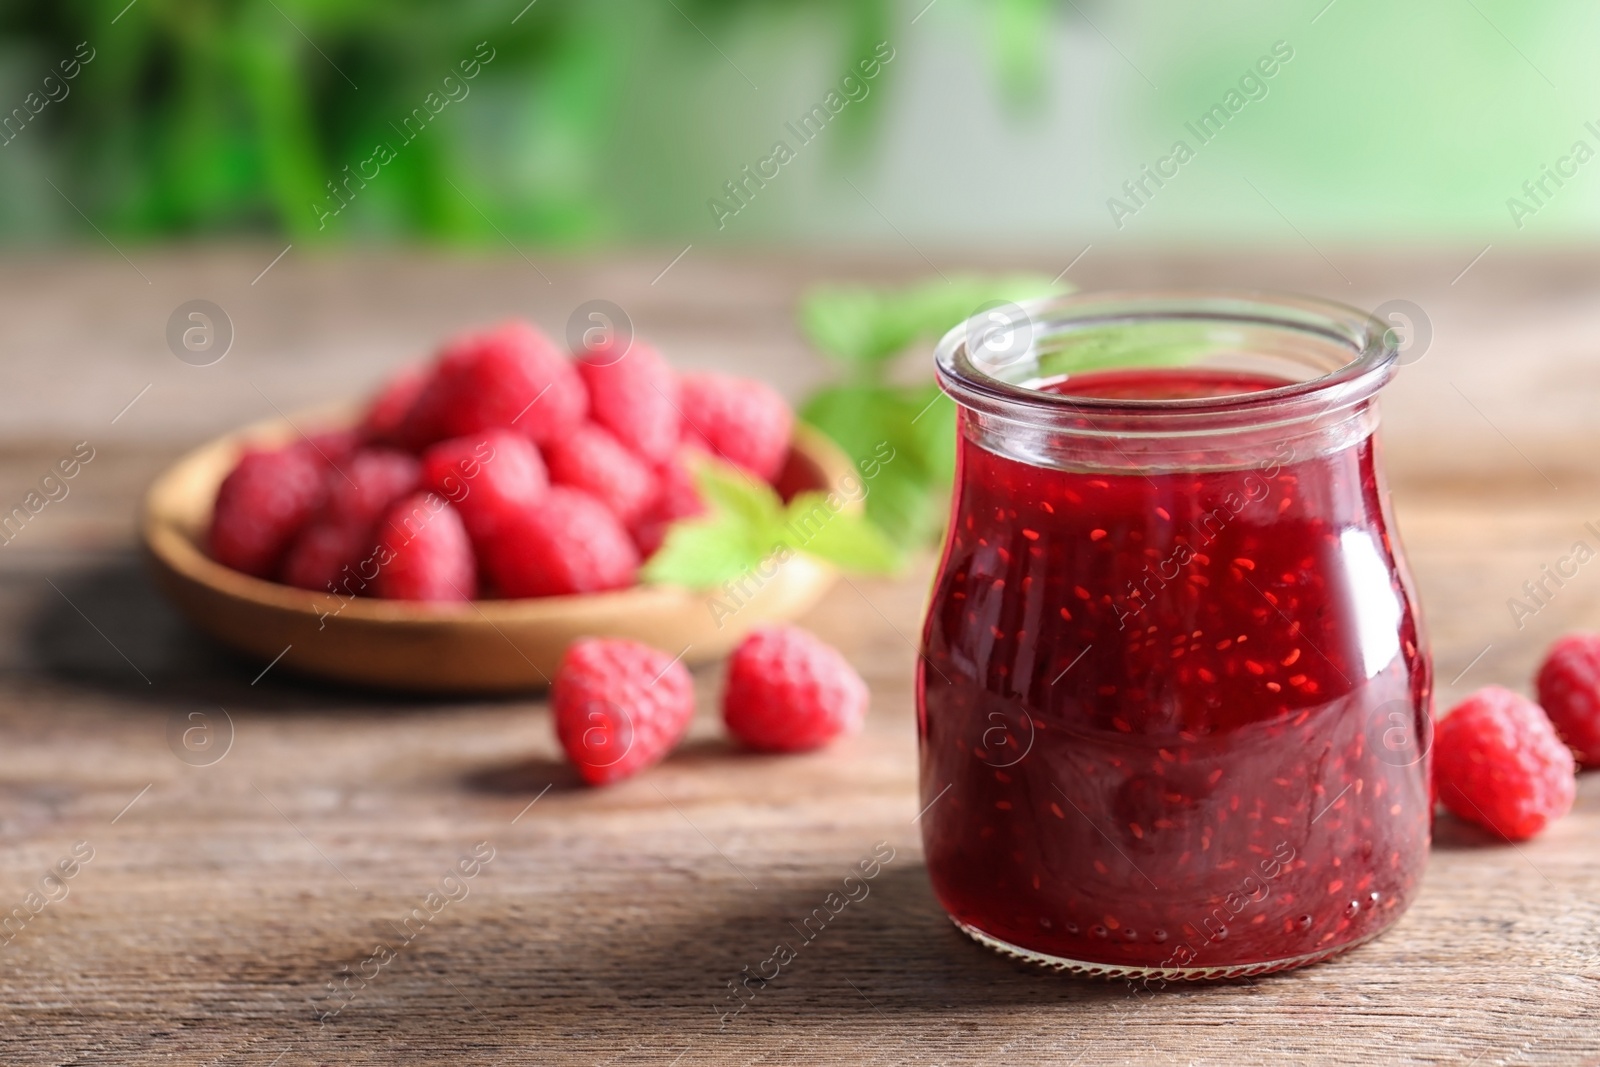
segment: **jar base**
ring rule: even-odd
[[[1297,968],[1325,961],[1362,945],[1383,933],[1381,929],[1337,946],[1305,954],[1257,963],[1210,967],[1153,967],[1129,966],[1074,960],[1020,947],[993,936],[952,916],[951,921],[965,934],[984,947],[1031,965],[1077,976],[1111,979],[1159,979],[1167,981],[1211,981],[1242,978]]]

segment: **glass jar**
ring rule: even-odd
[[[1377,392],[1396,371],[1396,346],[1383,324],[1350,307],[1288,296],[1172,293],[1071,295],[993,312],[946,335],[936,353],[938,379],[959,407],[959,458],[952,517],[925,624],[918,687],[922,825],[928,873],[939,900],[960,928],[986,946],[1061,969],[1101,975],[1174,979],[1237,977],[1316,962],[1361,943],[1393,924],[1415,895],[1430,841],[1431,662],[1376,452]]]

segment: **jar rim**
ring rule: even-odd
[[[1306,403],[1326,402],[1322,412],[1355,404],[1375,393],[1394,373],[1399,352],[1396,336],[1387,324],[1354,307],[1319,298],[1262,290],[1111,290],[1049,296],[983,311],[950,330],[935,348],[935,370],[942,388],[963,405],[1010,417],[1070,415],[1143,421],[1143,417],[1177,416],[1190,425],[1214,415],[1235,423],[1280,417]],[[983,368],[968,350],[977,332],[993,329],[996,316],[1004,328],[1027,331],[1027,352],[1036,351],[1039,340],[1093,327],[1185,322],[1257,327],[1304,338],[1308,350],[1317,342],[1341,348],[1350,357],[1320,375],[1257,391],[1168,399],[1085,396],[1049,391],[1001,378]]]

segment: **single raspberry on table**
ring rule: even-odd
[[[724,720],[731,733],[748,747],[770,751],[799,751],[820,747],[840,735],[860,730],[870,697],[866,683],[838,651],[806,631],[789,625],[758,629],[743,640],[731,657],[723,699]]]
[[[552,483],[585,491],[608,506],[625,525],[637,519],[655,499],[659,489],[655,472],[639,457],[620,443],[609,431],[595,423],[585,423],[568,434],[545,444],[544,454]]]
[[[303,444],[276,450],[246,452],[218,488],[208,539],[209,554],[221,564],[264,579],[274,574],[295,535],[311,516],[322,500],[324,462]]]
[[[653,500],[630,526],[630,532],[642,557],[647,558],[659,549],[671,524],[681,519],[696,517],[705,513],[706,506],[687,463],[679,455],[656,469],[658,490]]]
[[[387,599],[444,602],[471,600],[476,594],[476,563],[464,524],[446,500],[431,492],[419,492],[403,498],[389,509],[376,532],[382,543],[376,556],[377,571],[374,586],[375,595]]]
[[[684,735],[693,716],[694,702],[692,679],[682,663],[653,648],[631,640],[590,638],[577,641],[564,654],[552,687],[552,713],[558,740],[584,780],[592,785],[610,783],[629,776],[660,761]]]
[[[612,433],[624,445],[650,464],[664,463],[675,453],[680,439],[679,387],[676,375],[653,347],[635,339],[627,350],[619,355],[609,345],[577,354],[577,368],[588,389],[591,418]]]
[[[697,373],[684,376],[681,382],[680,403],[683,419],[683,440],[743,469],[769,482],[778,475],[787,456],[794,415],[783,397],[763,382],[712,373]]]
[[[490,331],[466,335],[449,344],[404,420],[401,434],[408,446],[417,451],[437,441],[508,427],[541,445],[571,431],[584,418],[588,405],[585,387],[574,366],[545,335],[526,322],[512,320]]]
[[[386,448],[364,448],[354,453],[342,466],[324,471],[324,499],[319,511],[298,534],[284,561],[281,578],[286,584],[321,591],[337,585],[340,592],[354,594],[364,585],[360,577],[344,574],[346,566],[355,570],[373,552],[377,539],[373,534],[378,520],[394,501],[417,490],[421,476],[421,465],[409,454]]]
[[[1469,696],[1440,721],[1436,727],[1433,754],[1439,801],[1456,816],[1484,827],[1508,840],[1526,840],[1569,811],[1575,798],[1575,761],[1541,708],[1528,699],[1500,687],[1486,687]]]
[[[1600,765],[1600,633],[1572,633],[1558,640],[1551,648],[1538,673],[1537,686],[1539,701],[1558,733],[1573,751],[1580,764],[1587,766]]]
[[[360,427],[363,436],[371,442],[383,444],[397,444],[401,442],[401,432],[407,415],[430,378],[427,369],[421,366],[410,366],[399,371],[383,386],[369,404]]]
[[[422,463],[426,483],[458,509],[475,546],[481,550],[513,516],[528,511],[542,499],[549,487],[547,468],[536,447],[526,438],[512,430],[492,430],[485,433],[442,441],[425,451]]]
[[[588,593],[622,588],[633,583],[639,564],[638,552],[620,522],[604,504],[580,490],[553,485],[536,508],[513,515],[484,548],[482,561],[485,569],[505,597],[531,597]]]

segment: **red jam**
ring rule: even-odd
[[[923,826],[928,872],[943,907],[965,928],[1010,947],[1107,972],[1269,970],[1325,957],[1378,933],[1397,918],[1415,894],[1429,841],[1430,671],[1369,434],[1331,451],[1303,454],[1287,439],[1267,462],[1169,472],[1057,469],[1009,458],[973,441],[971,411],[964,410],[957,493],[943,561],[927,617],[919,685]],[[1276,378],[1189,369],[1093,373],[1050,388],[1072,396],[1149,400],[1225,396],[1282,386]]]

